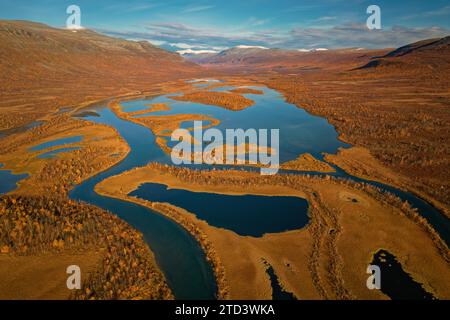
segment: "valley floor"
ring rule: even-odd
[[[381,292],[366,290],[367,265],[379,249],[385,249],[394,254],[405,270],[429,292],[439,298],[450,299],[449,250],[423,220],[419,220],[408,206],[371,188],[339,180],[301,176],[290,179],[285,176],[263,178],[249,172],[198,172],[155,165],[149,165],[105,180],[95,189],[101,194],[146,206],[167,216],[181,225],[197,238],[211,262],[218,282],[220,298],[251,299],[270,299],[272,294],[266,262],[272,266],[282,287],[300,299],[387,299]],[[442,108],[449,101],[444,86],[436,86],[427,92],[415,92],[405,79],[401,81],[350,76],[335,76],[325,79],[318,75],[302,77],[275,75],[271,76],[229,77],[226,83],[235,85],[266,84],[282,92],[288,101],[315,114],[324,116],[337,128],[341,139],[356,146],[325,158],[351,174],[383,182],[416,193],[448,215],[449,210],[448,188],[450,160],[447,140],[448,112]],[[31,176],[20,183],[13,196],[44,196],[67,200],[68,193],[74,186],[118,163],[126,157],[131,149],[113,128],[71,117],[87,105],[83,104],[67,113],[46,114],[44,125],[2,139],[0,162],[15,173],[27,173]],[[311,221],[304,229],[274,234],[267,234],[259,238],[240,236],[230,230],[214,227],[189,212],[169,204],[154,203],[127,196],[144,182],[160,183],[173,188],[222,194],[288,195],[307,199],[311,206],[309,214]],[[13,250],[2,250],[0,276],[4,279],[30,279],[33,268],[15,268],[23,260],[30,266],[41,265],[45,255],[21,255]],[[84,136],[77,151],[62,154],[49,161],[38,158],[39,152],[29,152],[30,147],[56,139],[76,135]],[[121,111],[119,101],[157,94],[193,90],[191,85],[180,81],[157,85],[147,92],[126,95],[109,104],[120,118],[140,123]],[[39,285],[22,290],[20,284],[12,295],[3,297],[64,298],[57,289],[51,296]],[[153,261],[145,254],[151,277],[162,289],[145,297],[170,298],[166,285]],[[332,172],[329,166],[305,155],[297,164],[304,170],[320,168],[323,172]],[[156,133],[177,127],[181,121],[193,118],[188,116],[166,124],[149,121],[143,124]],[[41,270],[53,270],[70,259],[72,252],[50,253],[55,265]],[[83,263],[95,270],[94,254],[85,251]],[[1,238],[0,247],[14,247],[14,239]],[[165,106],[152,106],[158,110],[164,110]],[[105,246],[95,245],[97,251]],[[54,277],[59,281],[66,275]]]

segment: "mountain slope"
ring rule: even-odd
[[[403,46],[390,52],[385,55],[372,58],[372,60],[358,69],[377,68],[381,68],[386,72],[390,70],[394,71],[398,71],[402,70],[406,72],[422,72],[437,71],[440,69],[448,68],[450,65],[450,36],[442,38],[422,40],[414,43]]]
[[[428,39],[416,42],[399,48],[391,52],[383,57],[397,57],[412,53],[422,52],[429,51],[433,51],[448,50],[450,46],[450,36],[442,38],[434,39]]]
[[[63,29],[52,28],[42,24],[22,21],[0,21],[0,52],[2,56],[1,70],[13,75],[17,73],[17,69],[21,70],[20,75],[33,77],[32,72],[50,73],[54,75],[78,75],[82,73],[99,72],[106,75],[118,75],[133,74],[139,76],[147,74],[166,73],[167,69],[177,69],[181,72],[190,72],[196,67],[192,64],[186,62],[175,53],[171,53],[154,46],[147,42],[136,42],[113,38],[99,34],[89,30],[74,31]]]
[[[187,56],[186,59],[210,68],[227,69],[235,71],[254,72],[265,72],[294,73],[302,71],[315,70],[321,69],[328,70],[340,70],[351,69],[369,61],[374,56],[384,54],[388,52],[387,50],[348,49],[330,50],[321,50],[309,51],[274,49],[252,48],[241,48],[237,47],[226,50],[216,54],[198,55]]]
[[[139,90],[148,89],[150,84],[178,78],[190,77],[199,72],[200,67],[185,60],[175,53],[171,53],[145,42],[135,42],[105,36],[89,30],[79,30],[75,32],[70,30],[53,28],[43,24],[23,21],[0,21],[0,100],[0,130],[26,123],[44,114],[49,110],[79,103],[87,99],[94,99]],[[11,110],[19,107],[22,111],[20,115],[13,117],[9,115]]]

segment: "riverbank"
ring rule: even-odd
[[[0,199],[0,225],[5,232],[0,237],[0,276],[2,280],[0,284],[5,290],[0,290],[0,296],[4,299],[80,299],[84,300],[129,299],[172,299],[173,296],[157,266],[153,255],[143,240],[142,235],[116,216],[99,208],[56,197],[28,196],[5,196]],[[66,269],[72,265],[80,266],[81,289],[71,290],[66,286],[67,276]],[[23,295],[17,296],[24,289]],[[50,283],[42,283],[46,279]]]
[[[283,163],[280,167],[281,169],[286,170],[302,171],[309,172],[319,172],[328,173],[335,172],[335,169],[325,162],[319,160],[315,158],[309,153],[301,154],[297,159]]]
[[[428,67],[419,71],[414,68],[399,73],[383,71],[375,68],[360,70],[351,70],[340,72],[306,72],[299,75],[286,75],[260,76],[259,80],[271,88],[276,89],[285,96],[286,100],[312,113],[326,118],[339,132],[340,139],[355,146],[368,149],[374,158],[384,166],[398,174],[407,177],[411,182],[407,189],[419,194],[427,194],[422,198],[438,201],[445,207],[448,213],[450,202],[449,186],[450,180],[450,150],[448,146],[450,115],[447,108],[449,95],[448,90],[448,80],[443,76],[436,77]]]
[[[335,155],[329,154],[325,155],[325,160],[337,166],[349,174],[366,179],[379,182],[396,187],[402,190],[410,191],[431,204],[438,209],[450,219],[450,210],[448,206],[439,201],[417,188],[417,181],[411,181],[411,179],[405,176],[395,172],[391,169],[385,166],[372,156],[368,149],[360,147],[353,147],[349,149],[342,149]]]
[[[96,124],[64,116],[51,120],[36,131],[27,132],[5,139],[4,147],[7,151],[0,155],[0,162],[5,164],[4,168],[11,170],[16,174],[29,174],[28,178],[19,182],[15,194],[32,195],[44,195],[56,192],[62,196],[68,192],[74,183],[78,183],[120,162],[129,152],[128,146],[115,129],[104,125]],[[81,141],[67,144],[53,146],[37,151],[31,151],[31,147],[44,143],[77,136],[82,137]],[[79,149],[68,152],[60,152],[52,158],[42,158],[41,155],[51,151],[57,151],[62,147],[70,147]]]
[[[385,248],[396,255],[404,268],[418,282],[438,297],[447,298],[449,289],[442,277],[450,279],[448,259],[427,232],[420,225],[409,218],[406,207],[392,205],[396,199],[377,194],[374,188],[348,182],[326,178],[281,175],[274,177],[262,177],[254,173],[238,171],[206,171],[199,172],[153,164],[106,179],[96,187],[96,191],[105,195],[133,202],[140,202],[164,214],[168,213],[157,204],[126,196],[144,182],[159,183],[175,188],[199,192],[212,192],[222,194],[254,194],[270,196],[282,195],[301,196],[310,202],[310,225],[300,230],[274,234],[267,234],[260,238],[242,237],[229,230],[213,227],[183,209],[170,206],[171,210],[176,211],[179,219],[187,220],[206,235],[223,265],[230,299],[271,299],[270,282],[261,259],[265,260],[272,265],[283,289],[301,299],[342,299],[346,298],[367,299],[383,299],[379,292],[367,290],[365,283],[367,277],[365,270],[374,253],[381,248]],[[353,245],[358,238],[358,246]]]

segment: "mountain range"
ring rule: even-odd
[[[7,129],[23,125],[44,115],[50,110],[54,110],[86,101],[91,101],[136,91],[148,90],[151,85],[178,79],[188,79],[212,75],[249,73],[262,75],[271,73],[288,74],[321,71],[349,71],[394,73],[401,74],[409,72],[439,77],[439,70],[450,67],[450,37],[425,40],[394,49],[383,49],[371,50],[360,48],[339,49],[289,50],[249,46],[240,46],[215,53],[191,54],[180,55],[163,49],[151,44],[147,41],[132,41],[108,36],[89,30],[71,30],[54,28],[40,23],[24,21],[0,21],[0,116],[0,130]],[[9,110],[20,108],[20,115],[11,116]]]

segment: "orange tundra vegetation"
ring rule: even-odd
[[[327,118],[340,134],[340,139],[359,147],[367,148],[378,161],[407,180],[397,186],[413,191],[440,208],[450,216],[450,143],[450,40],[450,36],[442,38],[424,40],[395,49],[369,50],[342,49],[319,52],[301,52],[277,49],[248,49],[232,48],[221,54],[205,57],[194,57],[190,60],[216,71],[220,71],[239,79],[250,79],[264,84],[283,93],[288,101],[314,114]]]
[[[170,80],[194,77],[201,69],[198,65],[185,61],[177,53],[171,53],[152,45],[146,41],[129,41],[102,35],[90,30],[80,30],[75,33],[69,30],[53,28],[40,23],[21,21],[0,21],[0,53],[2,58],[0,62],[0,130],[22,126],[42,117],[63,107],[71,107],[81,103],[148,90],[149,86]]]
[[[188,93],[181,96],[172,96],[169,98],[176,100],[184,101],[188,101],[210,105],[219,106],[228,109],[237,111],[242,110],[253,105],[254,101],[243,96],[239,94],[230,92],[221,92],[203,91],[198,92]]]
[[[96,207],[60,198],[4,196],[0,200],[0,255],[21,256],[36,256],[49,252],[62,253],[66,251],[75,252],[84,252],[90,249],[98,250],[102,256],[101,262],[94,274],[84,281],[81,290],[77,290],[72,295],[72,299],[169,299],[173,297],[162,275],[156,265],[152,254],[148,247],[142,239],[142,235],[116,216]]]
[[[434,39],[423,41],[397,49],[380,58],[373,58],[361,68],[344,69],[339,72],[314,72],[298,75],[275,75],[263,78],[262,82],[284,94],[288,102],[292,103],[312,113],[325,117],[336,127],[341,139],[356,146],[367,148],[374,157],[384,165],[407,179],[400,187],[412,190],[429,200],[436,200],[440,203],[439,207],[450,215],[450,156],[450,50],[450,36],[442,39]]]

